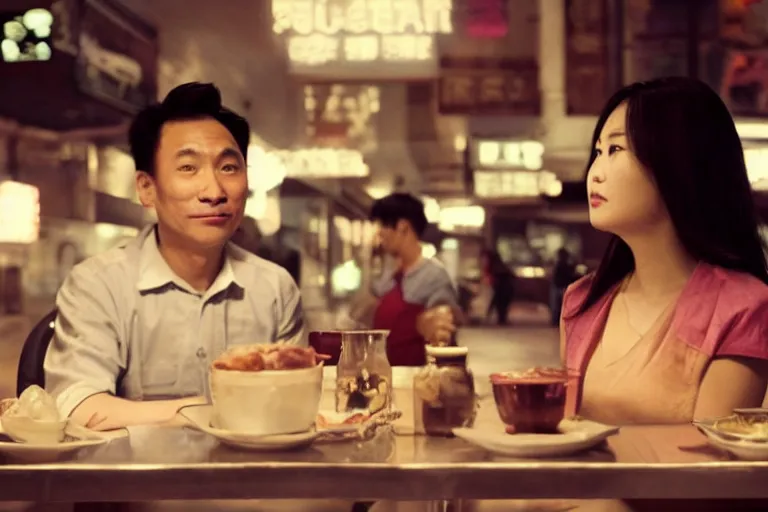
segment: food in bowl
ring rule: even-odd
[[[538,367],[519,372],[498,373],[491,375],[491,382],[498,413],[502,421],[506,424],[508,433],[557,433],[559,424],[565,416],[566,391],[572,373],[567,370],[558,368],[544,368]]]
[[[274,344],[259,344],[238,346],[232,347],[213,362],[213,368],[220,370],[241,371],[253,372],[269,370],[287,370],[309,368],[316,366],[330,357],[316,352],[313,347],[303,347],[276,343]]]
[[[324,357],[312,349],[281,344],[235,347],[227,351],[212,364],[209,378],[213,411],[213,427],[251,435],[265,436],[305,432],[314,427],[321,399]]]
[[[758,442],[768,442],[768,415],[745,415],[738,414],[718,419],[713,423],[712,428],[718,433],[723,434],[727,437],[734,437],[740,439]]]
[[[64,441],[67,419],[61,420],[54,398],[38,385],[32,385],[25,390],[18,399],[5,399],[0,404],[0,422],[5,433],[16,442],[48,444],[57,443]]]

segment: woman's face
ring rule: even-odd
[[[629,147],[629,140],[626,133],[627,104],[622,102],[610,115],[601,131],[599,139],[593,149],[596,156],[588,172],[587,181],[590,221],[593,227],[602,231],[610,232],[619,236],[631,235],[649,230],[670,217],[651,174],[637,159]]]

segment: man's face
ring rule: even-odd
[[[388,254],[394,256],[398,256],[400,253],[403,240],[408,227],[405,221],[401,220],[394,227],[377,224],[377,234],[379,242],[383,251]]]
[[[248,193],[248,186],[245,159],[231,133],[218,121],[209,118],[205,119],[168,122],[163,125],[155,159],[155,175],[151,176],[143,172],[137,173],[137,188],[142,205],[156,209],[161,233],[167,234],[191,247],[203,249],[223,246],[238,227],[243,217],[245,203]]]

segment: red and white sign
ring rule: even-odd
[[[466,0],[465,29],[469,36],[475,38],[501,38],[507,35],[509,27],[507,13],[507,2],[504,0]]]

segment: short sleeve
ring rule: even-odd
[[[280,268],[279,279],[278,283],[280,296],[278,300],[277,323],[277,341],[281,341],[304,346],[308,345],[308,340],[306,336],[302,303],[300,292],[295,282],[288,272]]]
[[[66,417],[84,400],[92,395],[107,392],[115,395],[117,379],[126,362],[121,357],[117,332],[119,323],[117,308],[106,282],[90,269],[76,266],[60,288],[56,302],[58,312],[56,318],[53,338],[47,350],[44,366],[46,389],[55,397],[61,414]]]
[[[745,357],[768,360],[768,294],[762,294],[761,299],[738,315],[731,324],[730,328],[726,329],[724,334],[714,353],[714,357]]]
[[[444,268],[436,267],[439,270],[433,271],[429,284],[431,288],[427,297],[424,305],[427,309],[438,306],[450,306],[454,308],[458,308],[458,293],[448,273]]]

